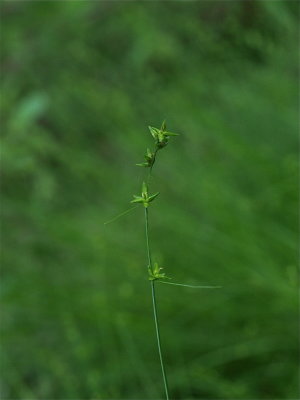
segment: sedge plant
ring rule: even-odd
[[[167,281],[170,279],[156,261],[153,261],[150,243],[149,228],[149,209],[160,194],[157,192],[150,194],[150,190],[149,185],[153,167],[157,159],[158,153],[167,146],[171,137],[179,136],[179,134],[167,131],[165,120],[159,128],[149,126],[150,132],[154,140],[154,150],[147,149],[144,157],[145,161],[135,165],[148,169],[146,179],[142,182],[141,193],[140,195],[134,195],[131,201],[135,206],[127,210],[108,221],[105,224],[112,222],[136,208],[142,206],[144,213],[145,231],[145,235],[147,259],[147,263],[148,279],[150,284],[152,301],[155,330],[158,351],[165,394],[166,399],[169,400],[169,387],[163,356],[161,339],[160,334],[160,328],[158,316],[158,310],[156,296],[156,283],[161,283],[178,286],[203,289],[216,288],[220,288],[220,286],[197,286],[171,282]]]

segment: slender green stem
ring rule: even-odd
[[[150,180],[151,175],[154,164],[156,160],[156,156],[159,149],[157,147],[154,152],[153,161],[151,167],[149,168],[148,181]]]
[[[156,333],[158,349],[160,361],[162,373],[164,385],[166,397],[167,400],[169,400],[168,385],[167,379],[164,366],[162,354],[161,345],[160,333],[158,315],[157,310],[157,306],[155,292],[155,281],[150,281],[151,287],[152,298],[154,318],[155,324]],[[147,251],[149,266],[152,272],[152,264],[150,247],[149,242],[149,227],[148,214],[148,210],[149,209],[145,208],[145,225],[146,235]]]
[[[159,323],[157,313],[157,308],[155,292],[155,281],[151,281],[151,288],[152,296],[153,308],[155,324],[157,340],[158,348],[159,355],[162,373],[164,384],[165,389],[166,399],[169,400],[168,388],[168,384],[165,370],[163,360],[161,348],[161,341],[160,336]]]
[[[151,270],[152,272],[152,263],[150,247],[149,242],[149,228],[148,213],[148,209],[146,208],[144,208],[145,212],[145,228],[146,238],[147,250],[148,262],[148,266]]]

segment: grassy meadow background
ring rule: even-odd
[[[297,256],[298,102],[298,3],[293,1],[198,1],[194,2],[82,1],[1,1],[2,204],[2,295],[1,352],[2,399],[160,399],[164,394],[156,345],[149,284],[147,280],[143,212],[138,209],[106,227],[103,223],[128,207],[133,194],[139,193],[144,170],[135,166],[152,142],[147,125],[159,126],[166,118],[169,130],[182,133],[160,152],[154,171],[153,190],[162,192],[150,210],[152,252],[175,282],[223,285],[220,290],[195,290],[157,284],[163,347],[172,399],[298,399],[298,336],[297,327],[298,299]]]

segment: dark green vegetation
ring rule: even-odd
[[[2,2],[2,205],[2,304],[2,399],[72,399],[111,398],[134,399],[163,397],[145,258],[145,243],[142,207],[106,227],[102,223],[129,207],[132,194],[139,193],[143,170],[135,166],[152,139],[145,125],[158,126],[165,117],[170,130],[182,134],[161,156],[154,168],[155,190],[160,191],[159,207],[151,206],[151,240],[154,257],[176,281],[194,284],[223,285],[219,290],[196,290],[157,284],[160,320],[171,398],[241,399],[298,399],[297,274],[297,50],[297,2],[97,2]]]

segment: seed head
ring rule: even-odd
[[[155,141],[156,148],[159,149],[160,149],[166,146],[168,143],[170,136],[178,136],[179,134],[167,131],[166,123],[164,120],[163,122],[160,129],[150,126],[149,127],[150,132],[153,137]]]
[[[141,196],[138,196],[134,195],[134,199],[130,202],[133,203],[141,203],[143,204],[146,209],[152,201],[158,196],[159,192],[155,193],[156,194],[150,195],[148,193],[148,187],[146,183],[144,182],[143,181]]]

